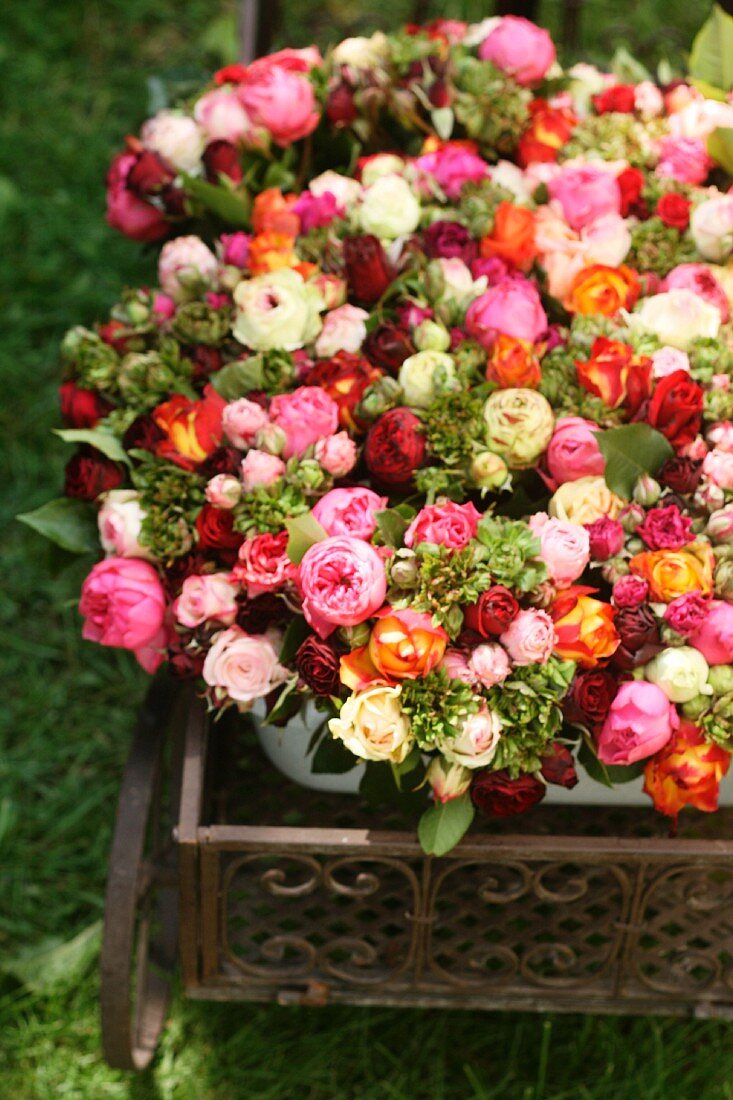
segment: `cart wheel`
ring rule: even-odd
[[[179,799],[183,693],[175,682],[165,677],[154,680],[142,707],[122,783],[109,864],[101,958],[101,1017],[103,1050],[108,1063],[115,1068],[142,1071],[152,1059],[167,1015],[178,944],[178,906],[175,845],[172,833]],[[173,738],[167,735],[173,726]]]

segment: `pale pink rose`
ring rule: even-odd
[[[550,580],[560,588],[567,587],[580,576],[590,561],[590,540],[588,532],[584,527],[555,518],[551,518],[545,513],[535,513],[529,520],[530,529],[539,538],[541,546],[539,555],[547,567]]]
[[[476,535],[478,523],[482,516],[471,502],[459,505],[452,501],[447,501],[441,504],[429,505],[421,509],[408,527],[404,537],[405,546],[411,547],[424,543],[442,545],[452,550],[457,550],[466,546]]]
[[[506,15],[481,44],[478,52],[480,59],[491,61],[497,68],[511,76],[522,86],[533,86],[541,81],[556,59],[556,50],[549,32],[524,18]]]
[[[110,557],[94,566],[82,585],[79,611],[85,620],[82,632],[84,638],[106,646],[120,647],[133,651],[140,664],[149,672],[155,671],[162,661],[167,638],[165,623],[166,597],[157,573],[149,563],[133,558]]]
[[[474,649],[469,658],[469,666],[476,679],[487,689],[505,680],[509,674],[512,666],[506,651],[502,646],[496,643],[489,643],[480,645]]]
[[[303,386],[288,394],[281,394],[274,397],[270,405],[270,418],[274,424],[285,432],[286,440],[283,455],[287,459],[295,455],[299,457],[320,439],[335,434],[338,426],[338,405],[322,388],[311,386]]]
[[[303,599],[303,612],[306,619],[320,637],[325,638],[340,626],[354,626],[370,618],[383,604],[386,593],[386,578],[383,560],[375,548],[363,540],[350,536],[329,537],[313,545],[306,551],[298,570],[298,583]]]
[[[712,165],[705,143],[697,138],[676,137],[671,135],[662,138],[659,144],[660,158],[654,173],[659,177],[672,178],[679,182],[700,186],[705,180]]]
[[[216,88],[202,96],[196,103],[194,109],[194,117],[204,133],[208,142],[222,140],[235,144],[242,142],[253,145],[257,140],[257,132],[235,88]]]
[[[621,204],[621,195],[618,183],[614,175],[606,169],[590,164],[582,164],[563,168],[560,174],[550,181],[548,188],[551,199],[559,202],[566,220],[572,229],[578,231],[603,216],[609,214],[620,214]]]
[[[636,85],[634,93],[634,101],[635,109],[644,120],[648,120],[661,114],[664,109],[664,101],[661,91],[652,81],[646,80]]]
[[[710,665],[733,664],[733,604],[713,599],[709,605],[708,613],[700,629],[688,638],[688,643],[699,651]]]
[[[182,236],[169,241],[163,245],[158,262],[158,277],[162,289],[177,302],[186,298],[189,293],[202,283],[207,284],[213,281],[218,271],[218,262],[216,257],[200,238],[193,236]]]
[[[155,152],[176,170],[191,173],[199,168],[204,146],[204,137],[195,120],[190,117],[171,110],[163,110],[145,122],[142,127],[140,137],[145,148]]]
[[[652,353],[653,373],[654,378],[658,379],[680,370],[690,373],[690,362],[687,353],[679,349],[669,346],[665,346]]]
[[[573,283],[578,273],[587,266],[586,259],[581,250],[571,252],[563,251],[545,252],[540,260],[546,276],[548,294],[562,302],[569,294]]]
[[[214,636],[213,643],[206,656],[203,669],[204,680],[213,689],[216,700],[221,701],[229,698],[238,703],[246,704],[265,696],[289,678],[291,674],[278,661],[281,638],[274,630],[264,635],[249,635],[236,626],[232,626]]]
[[[729,505],[716,511],[709,517],[706,528],[706,532],[710,538],[715,543],[720,543],[729,544],[733,543],[733,505]]]
[[[235,507],[241,498],[242,490],[242,484],[237,478],[228,474],[218,474],[209,480],[205,489],[206,500],[215,507],[229,510]]]
[[[478,182],[490,174],[488,165],[481,157],[460,145],[449,143],[442,148],[417,158],[414,165],[418,170],[432,175],[449,200],[454,201],[459,199],[465,182]]]
[[[357,448],[355,443],[344,430],[331,436],[318,440],[315,445],[315,457],[320,466],[328,473],[335,478],[343,478],[352,470],[356,463],[357,457]]]
[[[607,213],[586,224],[580,231],[582,255],[585,266],[600,264],[616,267],[624,261],[631,246],[631,234],[625,219],[615,213]]]
[[[725,490],[733,490],[733,452],[723,450],[719,448],[714,448],[705,457],[702,468],[704,474],[716,485]]]
[[[545,611],[533,609],[520,611],[505,632],[500,635],[500,641],[507,651],[514,664],[522,666],[535,663],[544,664],[549,660],[557,640],[557,635],[551,618]]]
[[[141,545],[139,540],[145,513],[142,509],[137,491],[120,489],[111,491],[105,494],[97,519],[101,544],[107,555],[115,555],[125,558],[138,558],[155,560],[150,548]]]
[[[611,765],[627,765],[652,756],[666,745],[679,723],[677,712],[661,688],[649,682],[637,680],[621,684],[598,737],[597,747],[598,757],[603,763]]]
[[[729,420],[714,424],[706,433],[706,438],[709,443],[720,450],[727,452],[733,452],[733,422]]]
[[[259,404],[243,397],[225,405],[222,415],[222,427],[227,437],[234,446],[243,449],[251,447],[255,441],[256,434],[270,423],[267,412]]]
[[[480,709],[467,717],[457,736],[445,739],[439,746],[443,756],[449,761],[470,768],[485,767],[490,763],[495,753],[501,735],[502,723],[499,717],[482,703]]]
[[[332,194],[341,208],[345,208],[354,203],[362,193],[362,186],[359,181],[331,170],[327,170],[311,180],[308,186],[308,191],[316,197],[321,197],[326,194]]]
[[[447,648],[439,665],[439,667],[445,671],[449,678],[459,680],[465,683],[476,683],[476,677],[465,654],[461,651],[455,648]]]
[[[377,528],[376,513],[388,507],[388,498],[379,495],[370,489],[360,486],[344,488],[336,488],[327,493],[313,506],[312,513],[314,517],[329,536],[347,535],[369,541]]]
[[[264,127],[276,144],[284,148],[313,132],[319,123],[320,115],[312,84],[308,78],[280,64],[268,65],[265,69],[255,65],[250,66],[246,82],[239,86],[239,95],[244,108],[255,125]]]
[[[250,599],[265,593],[277,592],[295,580],[297,569],[287,555],[288,534],[286,530],[275,534],[269,532],[246,539],[239,549],[237,562],[232,571],[232,580],[241,585]]]
[[[216,622],[227,626],[233,624],[237,611],[236,597],[238,593],[238,587],[230,582],[229,573],[217,573],[201,575],[189,575],[183,582],[181,592],[173,604],[173,612],[176,619],[183,626],[192,629],[206,622]]]
[[[665,277],[660,286],[661,291],[680,289],[690,290],[718,309],[721,315],[721,322],[726,323],[729,317],[729,303],[724,289],[707,266],[701,263],[686,263],[677,266]]]
[[[489,289],[470,304],[466,313],[465,326],[466,332],[488,350],[500,333],[534,343],[547,331],[548,323],[537,288],[529,281],[517,275],[506,279]]]
[[[251,492],[256,488],[269,486],[283,476],[286,470],[285,463],[277,456],[264,451],[253,449],[247,453],[241,464],[241,473],[242,481],[245,492]]]
[[[605,461],[601,453],[595,433],[600,429],[595,422],[579,417],[572,416],[558,419],[545,456],[548,471],[554,483],[553,489],[568,481],[575,481],[582,477],[603,475],[605,468]]]
[[[680,448],[678,453],[684,457],[688,457],[696,461],[704,460],[708,452],[708,448],[706,443],[702,436],[697,436],[691,443],[687,444]]]
[[[246,268],[249,262],[251,236],[241,231],[230,234],[222,234],[219,239],[221,247],[221,257],[224,264],[241,269]]]
[[[315,350],[317,357],[330,358],[342,350],[355,353],[360,349],[366,337],[366,322],[369,317],[369,312],[351,304],[344,304],[326,314],[321,331],[315,343]]]

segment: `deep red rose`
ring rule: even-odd
[[[508,627],[517,615],[519,611],[519,604],[510,590],[502,585],[495,585],[481,594],[476,604],[468,606],[465,610],[465,626],[486,638],[503,633]]]
[[[568,721],[582,724],[591,728],[601,724],[605,719],[617,691],[617,680],[608,670],[595,669],[577,672],[563,703],[563,711]]]
[[[664,486],[679,494],[689,494],[694,492],[700,481],[702,474],[702,462],[685,456],[676,456],[667,460],[660,469],[657,475],[657,480]]]
[[[305,376],[304,381],[305,385],[320,387],[335,401],[339,409],[339,422],[341,427],[350,431],[362,431],[366,425],[355,416],[355,409],[368,387],[382,377],[382,372],[363,355],[340,350],[330,359],[318,361]]]
[[[82,446],[71,458],[66,465],[64,491],[66,496],[82,500],[93,501],[102,493],[107,492],[120,486],[124,480],[124,474],[121,466],[106,457],[92,447]]]
[[[355,121],[358,116],[358,110],[355,102],[353,90],[345,83],[340,83],[329,92],[324,110],[328,119],[334,126],[346,126]]]
[[[572,753],[566,745],[556,741],[551,744],[548,751],[542,758],[541,774],[547,783],[561,786],[567,789],[572,789],[578,782],[578,777]]]
[[[213,183],[219,183],[219,177],[223,175],[235,183],[239,183],[243,178],[243,170],[240,163],[239,154],[235,145],[225,140],[216,140],[209,143],[204,150],[202,159],[208,180]]]
[[[664,505],[653,508],[648,511],[642,523],[635,528],[635,535],[642,538],[648,549],[653,551],[662,549],[677,550],[695,539],[691,531],[692,519],[688,516],[683,514],[676,504],[669,504],[665,501]]]
[[[237,615],[236,623],[249,634],[263,634],[270,626],[281,626],[293,616],[284,601],[274,594],[269,593],[253,598],[244,597]]]
[[[372,363],[396,376],[405,359],[414,354],[416,350],[409,333],[398,325],[391,322],[386,322],[379,325],[368,334],[363,346],[363,351]]]
[[[478,255],[478,246],[466,227],[455,221],[445,220],[439,220],[432,223],[423,233],[423,245],[426,255],[431,258],[458,258],[468,265]]]
[[[619,84],[606,89],[602,92],[592,97],[593,104],[598,114],[613,113],[633,113],[635,109],[635,86]]]
[[[180,594],[184,580],[191,576],[197,576],[208,571],[210,558],[198,551],[193,551],[178,557],[167,563],[165,568],[162,572],[162,580],[171,601]]]
[[[666,226],[682,231],[686,229],[689,224],[690,217],[691,201],[676,193],[670,192],[660,198],[655,209],[656,214]]]
[[[61,413],[62,418],[65,424],[73,428],[92,428],[112,409],[113,405],[95,391],[79,387],[72,381],[68,381],[59,386],[59,394]]]
[[[312,635],[303,642],[296,653],[295,662],[300,677],[315,694],[325,696],[338,694],[340,686],[340,663],[338,655],[328,643]]]
[[[138,449],[155,452],[157,446],[165,437],[165,433],[155,423],[150,415],[145,414],[138,417],[130,424],[123,437],[123,445],[126,450]]]
[[[445,80],[440,79],[435,81],[431,86],[428,93],[428,97],[434,108],[444,108],[450,106],[452,99],[449,86]]]
[[[701,427],[704,395],[701,387],[685,370],[677,370],[658,380],[648,406],[646,418],[648,423],[664,435],[677,451],[695,439]]]
[[[657,622],[652,612],[645,603],[629,608],[619,608],[615,618],[615,626],[621,641],[612,659],[612,664],[617,668],[627,671],[647,663],[662,649]]]
[[[198,544],[199,549],[209,549],[227,553],[235,552],[244,540],[244,536],[233,528],[233,515],[230,510],[217,508],[207,503],[202,508],[196,519],[196,529],[199,535]]]
[[[546,792],[546,785],[531,774],[522,775],[515,779],[511,779],[506,768],[497,771],[481,770],[474,775],[470,792],[473,803],[480,812],[487,816],[506,817],[527,811],[543,799]]]
[[[352,295],[362,305],[372,305],[379,299],[392,281],[394,274],[383,247],[378,238],[373,235],[360,235],[343,238],[343,254],[347,281]]]
[[[184,355],[194,363],[194,379],[203,380],[210,374],[219,370],[223,366],[222,353],[218,348],[200,344],[184,348]]]
[[[409,486],[415,471],[424,461],[426,448],[421,421],[406,407],[398,407],[383,414],[372,427],[367,435],[364,451],[365,462],[371,474],[384,485],[397,488]]]
[[[223,473],[239,476],[242,459],[242,452],[233,447],[220,447],[209,456],[198,468],[199,473],[208,480],[217,475]]]
[[[129,184],[130,173],[136,167],[139,157],[139,151],[128,149],[113,158],[107,176],[107,221],[111,226],[132,239],[146,242],[158,240],[167,235],[170,227],[167,218],[154,204],[142,198]]]
[[[625,169],[616,177],[621,193],[621,214],[625,217],[632,213],[638,213],[642,191],[645,181],[643,173],[637,168],[630,167]]]
[[[143,148],[138,155],[127,176],[127,187],[143,199],[148,195],[160,193],[163,189],[171,185],[176,175],[175,171],[156,153]]]
[[[186,202],[186,193],[183,188],[175,185],[170,185],[161,192],[161,197],[165,208],[166,214],[177,219],[188,214]]]

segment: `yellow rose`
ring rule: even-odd
[[[550,500],[548,509],[550,516],[579,525],[589,524],[605,516],[616,519],[624,506],[625,502],[610,490],[602,476],[587,476],[562,484]]]
[[[652,600],[668,603],[680,596],[696,590],[704,596],[711,595],[713,587],[713,572],[715,560],[711,546],[704,542],[696,542],[676,551],[668,550],[647,551],[635,555],[629,562],[631,572],[644,578],[649,583]]]
[[[403,712],[400,701],[401,686],[385,686],[379,685],[351,695],[342,706],[339,716],[329,720],[329,728],[333,738],[342,740],[346,747],[357,756],[366,760],[402,763],[412,748],[414,741],[408,717]]]

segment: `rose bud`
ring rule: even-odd
[[[301,644],[295,656],[295,665],[302,680],[317,695],[328,696],[337,695],[340,689],[339,668],[339,657],[328,643],[312,635]]]
[[[714,575],[714,591],[715,595],[729,603],[733,603],[733,561],[728,560],[720,562],[717,567]]]
[[[256,431],[254,439],[254,444],[257,449],[272,455],[278,456],[282,454],[285,448],[287,441],[287,436],[285,431],[280,427],[272,423],[267,423]]]
[[[351,291],[357,302],[366,305],[371,305],[378,301],[393,279],[394,274],[384,249],[378,237],[368,234],[343,238],[343,253],[347,280]]]
[[[519,613],[519,603],[509,589],[501,585],[495,585],[480,595],[476,604],[465,608],[465,626],[486,638],[504,633]]]
[[[644,602],[649,592],[648,582],[642,578],[628,574],[617,579],[614,583],[612,597],[616,606],[620,608],[635,607]]]
[[[417,558],[414,552],[407,548],[400,548],[393,556],[389,564],[389,574],[391,583],[401,588],[411,588],[415,583],[418,571]]]
[[[563,711],[568,721],[581,724],[592,729],[604,721],[617,690],[616,678],[608,670],[595,669],[595,670],[578,671],[563,702]]]
[[[397,380],[389,375],[384,375],[368,386],[354,411],[355,418],[359,420],[370,421],[375,419],[398,404],[402,398],[402,390]]]
[[[479,488],[491,490],[498,490],[504,485],[508,476],[508,468],[501,456],[489,451],[483,451],[472,459],[470,472],[472,480]]]
[[[427,781],[432,789],[433,797],[436,802],[445,803],[463,795],[470,788],[472,773],[470,769],[439,756],[432,759],[426,771]]]
[[[205,493],[207,501],[214,506],[223,509],[233,509],[241,498],[242,490],[242,483],[236,478],[227,474],[217,474],[206,484]]]
[[[426,449],[421,420],[411,411],[403,406],[388,411],[370,428],[364,448],[364,456],[367,467],[376,480],[395,489],[411,485],[414,472],[423,464]]]
[[[474,776],[471,786],[471,798],[475,807],[486,816],[506,817],[527,811],[543,799],[546,793],[546,785],[532,774],[524,774],[513,780],[506,769],[496,771],[482,770]]]
[[[243,170],[240,163],[237,147],[229,141],[223,140],[216,140],[209,143],[206,147],[203,154],[203,162],[207,178],[210,182],[215,184],[219,182],[219,178],[223,175],[235,183],[239,183],[243,178]]]
[[[451,345],[451,337],[446,328],[438,322],[431,320],[425,320],[418,327],[413,334],[415,345],[420,352],[429,350],[443,352],[447,351]]]
[[[712,541],[716,543],[733,544],[733,504],[727,506],[712,513],[707,521],[706,532]]]
[[[354,91],[343,81],[330,91],[326,101],[325,112],[328,119],[335,127],[343,127],[347,126],[356,120],[359,112],[355,102]]]
[[[716,665],[709,668],[708,680],[708,684],[712,690],[713,694],[717,697],[733,693],[733,666],[729,665]]]
[[[633,499],[635,503],[647,508],[654,505],[658,501],[661,494],[661,488],[658,482],[649,475],[644,473],[637,481],[633,491]]]
[[[636,503],[632,503],[622,509],[618,515],[618,519],[625,531],[629,534],[633,534],[637,526],[642,523],[645,517],[645,512],[642,506]]]
[[[120,466],[91,447],[83,446],[72,457],[66,465],[65,474],[64,492],[66,496],[77,499],[93,501],[102,493],[115,489],[124,482],[124,475]]]
[[[617,613],[615,621],[616,630],[621,640],[613,658],[613,666],[627,671],[645,664],[661,649],[658,622],[646,604],[629,608],[621,608]]]
[[[667,460],[660,469],[658,473],[658,479],[661,484],[676,493],[687,494],[694,492],[700,480],[702,472],[701,463],[688,457],[678,455]]]
[[[604,516],[585,526],[589,536],[591,558],[596,561],[604,562],[620,553],[623,548],[625,539],[625,532],[621,523],[617,520]]]
[[[386,322],[379,325],[368,334],[363,346],[363,352],[373,364],[396,375],[402,363],[417,350],[413,343],[409,333],[394,323]]]
[[[571,790],[579,782],[572,753],[567,746],[555,740],[550,746],[550,751],[541,757],[541,774],[547,783],[558,785]]]

